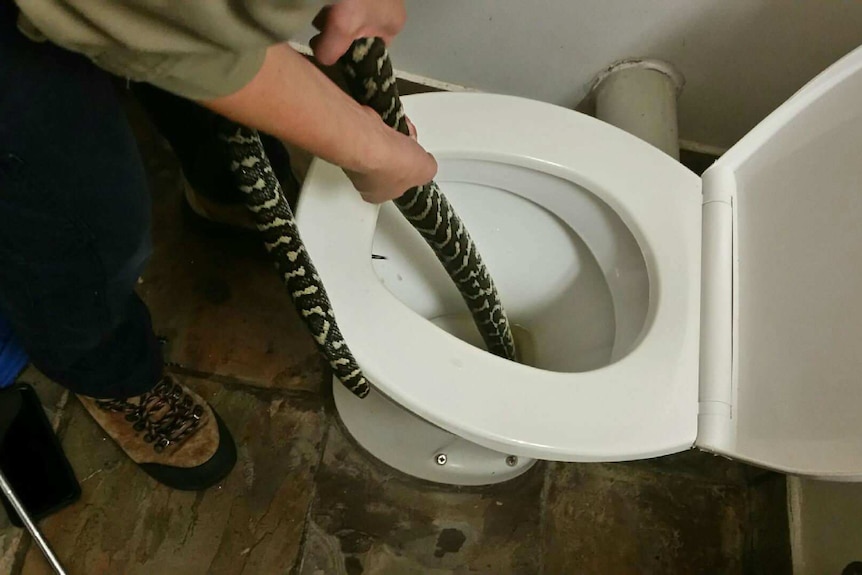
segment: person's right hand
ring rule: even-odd
[[[363,107],[368,117],[368,137],[366,141],[368,164],[359,171],[344,170],[364,200],[370,203],[382,203],[399,197],[410,188],[426,184],[433,179],[437,171],[437,161],[417,143],[415,128],[409,123],[411,135],[406,136],[387,126],[371,108]]]
[[[334,4],[324,7],[314,19],[313,26],[321,32],[310,39],[310,45],[317,60],[323,65],[332,65],[347,51],[353,41],[365,37],[380,37],[387,45],[400,32],[406,22],[406,11],[403,0],[338,0]]]

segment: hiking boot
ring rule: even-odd
[[[236,463],[236,447],[226,425],[208,403],[188,387],[175,381],[171,376],[165,376],[153,389],[143,394],[123,399],[100,399],[78,395],[79,399],[90,414],[105,431],[142,470],[161,483],[179,490],[202,490],[216,484],[226,477]]]
[[[181,170],[185,212],[203,229],[218,232],[257,232],[255,219],[245,206],[245,195],[234,187],[233,177],[228,170],[228,160],[224,158],[223,165],[218,167],[218,172],[224,172],[224,177],[216,182],[209,180],[192,184],[193,179]],[[274,173],[280,184],[286,200],[292,211],[296,209],[300,185],[295,175],[287,148],[280,141],[261,133],[261,139]],[[293,154],[299,156],[300,161],[310,161],[310,156],[294,151]]]
[[[256,232],[256,225],[251,214],[244,204],[223,202],[212,199],[200,193],[183,176],[184,207],[189,211],[189,215],[197,219],[198,226],[219,231],[235,230],[245,232]]]

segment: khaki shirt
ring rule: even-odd
[[[230,94],[246,85],[260,69],[267,47],[287,40],[294,34],[308,25],[323,3],[319,0],[15,0],[20,9],[18,28],[33,40],[49,40],[62,47],[85,55],[100,67],[121,77],[149,83],[189,99],[206,100]]]

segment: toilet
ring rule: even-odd
[[[486,353],[458,293],[427,246],[391,204],[365,204],[339,168],[317,159],[308,172],[296,213],[300,231],[330,296],[341,331],[375,390],[361,401],[334,382],[335,402],[345,427],[367,451],[395,468],[430,481],[474,485],[504,481],[525,472],[536,460],[603,462],[652,458],[695,448],[787,473],[843,481],[862,480],[862,252],[862,47],[821,73],[725,153],[701,178],[663,152],[627,132],[582,113],[518,97],[478,93],[428,93],[402,99],[422,143],[439,161],[438,183],[468,227],[495,280],[515,331],[521,364]]]

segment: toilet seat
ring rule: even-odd
[[[391,295],[373,273],[369,256],[379,207],[363,203],[339,169],[319,160],[310,169],[298,207],[298,224],[335,308],[341,330],[368,377],[392,400],[431,422],[476,443],[506,453],[561,461],[618,461],[667,455],[693,446],[787,472],[843,480],[862,480],[862,430],[854,423],[862,398],[862,301],[862,265],[856,255],[862,245],[862,137],[862,49],[857,49],[813,80],[738,143],[699,179],[672,159],[634,137],[590,117],[550,105],[512,97],[483,94],[424,94],[403,99],[409,116],[418,127],[421,143],[439,159],[466,158],[523,166],[577,182],[607,203],[625,221],[643,251],[650,279],[650,310],[638,347],[615,363],[587,373],[556,373],[513,364],[479,350],[440,330]]]
[[[557,373],[519,365],[483,352],[440,330],[395,298],[380,282],[371,268],[370,254],[378,207],[363,203],[339,168],[317,161],[310,171],[297,211],[302,234],[329,294],[342,332],[365,373],[385,395],[425,419],[481,445],[509,453],[546,459],[621,460],[669,454],[691,446],[697,432],[697,395],[701,195],[699,178],[663,153],[616,128],[586,116],[525,99],[483,94],[431,94],[404,98],[407,113],[420,130],[422,144],[442,162],[449,158],[486,160],[527,167],[573,181],[595,193],[621,216],[643,248],[654,294],[642,343],[619,362],[588,373]],[[331,226],[305,225],[306,221],[320,221],[321,214],[339,224]],[[531,122],[501,123],[499,118],[532,118]],[[542,416],[525,418],[523,412]]]

